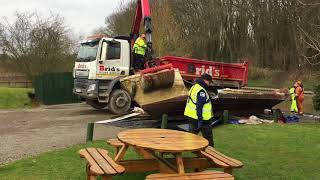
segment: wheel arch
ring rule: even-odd
[[[108,99],[107,97],[108,103],[109,103],[111,96],[110,96],[113,90],[118,89],[122,89],[126,91],[127,91],[127,90],[121,87],[121,85],[120,81],[122,77],[118,77],[116,78],[109,83],[109,87],[107,92],[108,94]]]

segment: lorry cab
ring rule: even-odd
[[[123,37],[116,38],[112,38],[100,36],[92,36],[81,42],[74,68],[74,93],[87,101],[87,103],[98,109],[105,107],[109,101],[109,96],[115,86],[119,85],[119,79],[129,75],[131,70],[131,55],[130,44],[127,38]]]
[[[130,46],[128,40],[109,38],[99,38],[95,39],[89,39],[81,42],[78,54],[75,65],[75,78],[84,76],[89,79],[104,79],[111,80],[119,76],[125,76],[129,75],[130,67]]]

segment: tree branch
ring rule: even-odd
[[[300,0],[296,0],[299,1],[297,2],[304,6],[319,6],[320,4],[320,3],[305,3]]]

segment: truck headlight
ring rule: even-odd
[[[96,88],[96,84],[92,84],[88,86],[87,92],[94,91]]]

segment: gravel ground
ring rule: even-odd
[[[85,143],[87,123],[107,119],[110,115],[104,110],[96,110],[85,104],[79,104],[56,105],[50,106],[43,106],[34,109],[16,110],[0,110],[0,166],[29,156],[33,156],[46,151],[63,148],[76,144]],[[116,136],[119,131],[123,130],[123,128],[108,125],[95,125],[94,139],[105,139]]]

